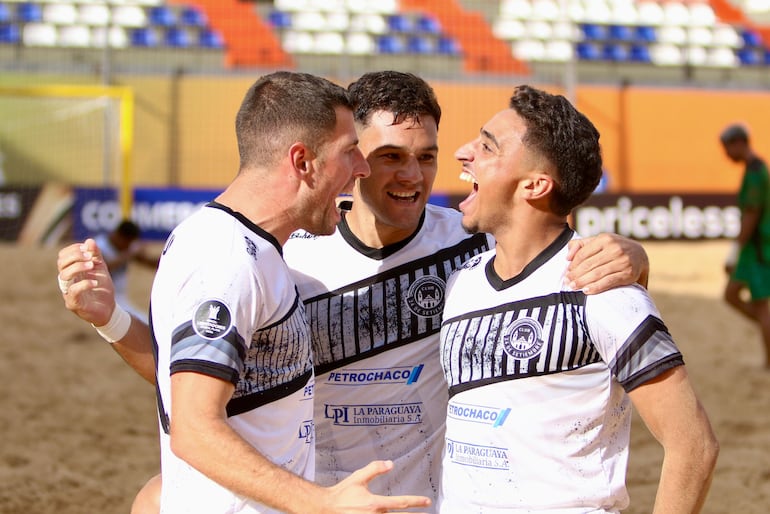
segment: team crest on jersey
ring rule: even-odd
[[[532,318],[525,317],[515,321],[503,331],[503,348],[507,354],[516,359],[527,360],[539,354],[543,347],[544,343],[542,336],[542,327],[538,321]]]
[[[410,310],[418,316],[425,317],[432,317],[441,313],[444,303],[445,291],[446,283],[441,279],[434,276],[422,276],[412,283],[407,292],[407,304]]]
[[[196,333],[203,338],[212,340],[220,337],[227,333],[232,326],[232,316],[227,305],[218,300],[208,300],[203,302],[196,308],[193,320],[193,328]]]

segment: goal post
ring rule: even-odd
[[[134,139],[134,94],[130,87],[122,86],[57,84],[39,85],[0,85],[0,146],[8,185],[53,181],[77,185],[112,187],[117,189],[123,216],[129,216],[132,200],[132,158]]]

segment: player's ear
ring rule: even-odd
[[[528,200],[537,200],[542,199],[550,194],[554,187],[554,183],[553,179],[549,174],[541,172],[535,172],[523,181],[523,188],[525,192],[525,195]]]
[[[305,176],[310,173],[312,166],[311,162],[313,158],[313,153],[303,142],[296,142],[289,148],[289,153],[293,168],[296,173],[301,176]]]

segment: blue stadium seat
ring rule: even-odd
[[[750,30],[744,30],[741,34],[742,38],[746,47],[763,47],[763,42],[761,36],[757,32]]]
[[[651,59],[649,49],[645,44],[633,44],[629,50],[629,59],[631,62],[644,63],[650,63]]]
[[[413,35],[408,38],[407,45],[407,50],[409,53],[420,54],[431,54],[435,52],[435,44],[432,38],[417,35]]]
[[[422,15],[417,18],[416,23],[416,29],[420,32],[430,34],[439,35],[441,32],[441,26],[438,20],[431,16]]]
[[[581,24],[580,28],[584,36],[585,40],[590,41],[602,41],[607,39],[607,30],[605,26],[596,24],[586,23],[585,24]]]
[[[17,16],[20,21],[26,23],[42,22],[42,9],[40,5],[36,3],[28,2],[26,3],[20,3],[17,7]]]
[[[438,39],[437,44],[437,53],[442,55],[457,56],[461,55],[461,49],[459,45],[455,39],[450,37],[443,36]]]
[[[149,22],[153,25],[166,27],[170,27],[176,24],[176,17],[174,11],[169,7],[160,5],[158,6],[151,7],[149,11]]]
[[[623,62],[628,60],[628,52],[625,46],[621,44],[609,43],[603,46],[602,52],[602,56],[604,60],[615,62]]]
[[[220,49],[224,47],[224,41],[222,35],[218,31],[211,29],[203,29],[199,34],[199,45],[204,48]]]
[[[740,48],[736,53],[738,57],[739,61],[742,66],[755,66],[760,64],[761,62],[759,54],[756,52],[754,48]]]
[[[20,42],[21,37],[19,29],[17,25],[13,24],[0,24],[0,44],[16,44]]]
[[[151,28],[146,27],[142,28],[138,28],[131,31],[130,41],[131,45],[137,47],[149,47],[147,48],[157,47],[159,43],[157,33]]]
[[[187,6],[182,9],[179,18],[180,24],[192,27],[204,28],[208,22],[205,14],[201,10],[196,7],[191,6]]]
[[[609,25],[608,35],[609,39],[617,41],[626,42],[630,42],[634,40],[634,33],[633,29],[629,26],[625,25]]]
[[[635,40],[639,42],[646,43],[653,43],[657,41],[657,36],[654,27],[645,25],[641,25],[636,27],[635,32]]]
[[[378,53],[385,54],[395,54],[404,53],[404,43],[399,37],[390,35],[384,35],[377,38],[377,47]]]
[[[177,48],[185,48],[190,47],[192,43],[189,32],[183,28],[175,27],[171,27],[166,31],[165,38],[165,42],[166,46]]]
[[[411,19],[407,16],[399,14],[395,14],[388,16],[387,21],[390,31],[399,33],[414,32],[414,27]]]
[[[292,27],[292,18],[290,13],[282,11],[275,10],[270,12],[268,16],[268,20],[271,25],[275,28],[280,29],[287,29]]]
[[[12,17],[10,9],[8,5],[4,3],[0,3],[0,23],[3,23],[10,22]]]
[[[770,65],[770,50],[766,49],[765,49],[763,53],[763,61],[764,65]]]
[[[602,59],[602,55],[600,49],[594,43],[586,42],[579,42],[576,47],[577,55],[580,60],[597,61]]]

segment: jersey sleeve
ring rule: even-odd
[[[613,375],[626,391],[629,392],[666,371],[684,364],[682,356],[647,291],[639,285],[614,289],[597,295],[586,296],[586,315],[589,334],[597,350],[610,368]]]
[[[249,266],[228,262],[226,266],[217,266],[213,269],[210,263],[204,262],[191,270],[188,279],[184,281],[178,292],[178,299],[173,306],[175,322],[171,338],[170,373],[190,371],[212,376],[236,384],[242,371],[251,336],[255,330],[259,312],[260,286]]]

